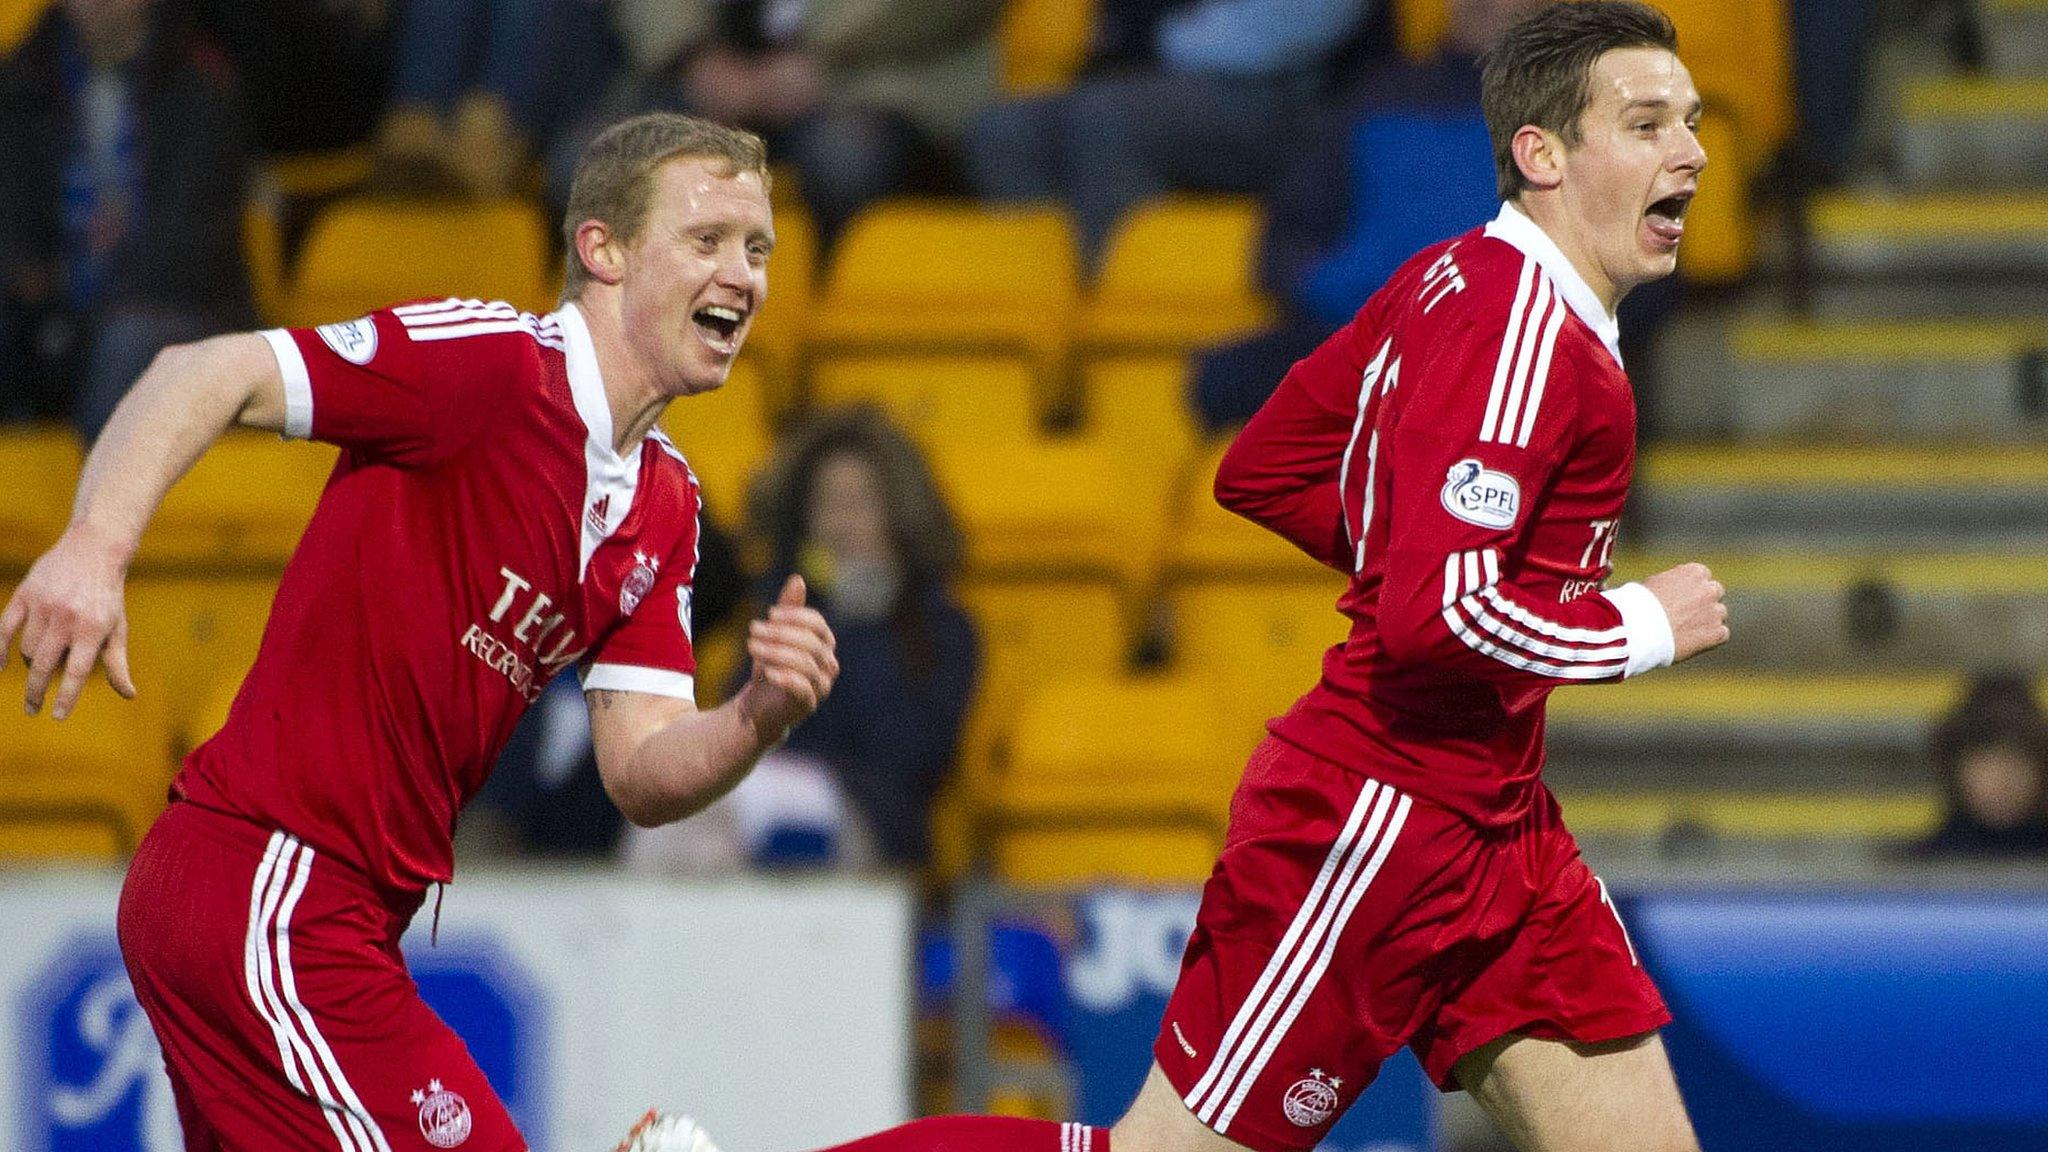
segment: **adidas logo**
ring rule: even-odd
[[[609,494],[605,493],[589,507],[586,519],[589,528],[601,535],[606,532],[609,501]]]

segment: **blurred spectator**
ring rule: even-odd
[[[1271,177],[1300,146],[1300,132],[1316,98],[1325,92],[1332,62],[1365,20],[1371,0],[1103,0],[1086,77],[1065,93],[998,102],[980,117],[968,139],[968,176],[978,196],[999,201],[1059,200],[1072,208],[1089,263],[1097,262],[1119,218],[1134,205],[1170,190],[1264,193]]]
[[[827,701],[726,798],[679,827],[628,831],[625,856],[633,865],[696,868],[823,861],[845,866],[920,865],[929,859],[931,807],[951,769],[978,674],[980,638],[948,586],[960,562],[961,544],[952,518],[915,446],[877,410],[863,407],[826,413],[791,436],[764,486],[759,527],[770,543],[770,570],[758,586],[764,603],[792,572],[802,573],[837,637],[841,674]]]
[[[863,205],[888,194],[944,190],[943,173],[970,119],[994,94],[997,72],[996,30],[1003,0],[615,0],[616,19],[634,71],[589,127],[560,143],[550,164],[549,197],[561,201],[580,141],[617,117],[655,110],[684,111],[745,127],[764,135],[778,160],[794,165],[799,194],[817,220],[820,238],[828,244]]]
[[[478,798],[463,815],[465,840],[482,848],[559,856],[609,856],[615,851],[624,820],[604,789],[591,740],[587,710],[578,675],[572,670],[557,677],[521,718]],[[699,553],[692,586],[691,613],[695,637],[709,637],[734,616],[746,592],[746,578],[731,540],[706,510],[699,517]]]
[[[377,133],[372,185],[386,192],[448,194],[484,199],[509,195],[524,163],[597,102],[618,62],[603,0],[403,0],[397,12],[388,107]]]
[[[2028,677],[2012,672],[1977,677],[1960,706],[1937,726],[1930,737],[1931,758],[1944,789],[1948,812],[1941,827],[1911,848],[1915,857],[1970,856],[1986,857],[2048,855],[2048,717],[2044,715]]]
[[[1289,367],[1353,317],[1359,307],[1414,251],[1487,222],[1498,209],[1491,145],[1479,103],[1479,57],[1505,30],[1543,0],[1454,0],[1444,49],[1437,59],[1418,66],[1397,55],[1374,59],[1304,138],[1293,141],[1271,193],[1260,262],[1262,285],[1281,305],[1273,327],[1199,356],[1193,381],[1195,408],[1211,432],[1242,423],[1258,410]]]
[[[248,101],[256,147],[268,154],[320,151],[360,144],[368,138],[384,105],[390,49],[390,0],[187,0],[198,24],[219,41],[232,61]]]
[[[250,324],[253,318],[240,235],[249,144],[238,88],[224,54],[153,0],[65,0],[51,9],[0,71],[0,312],[0,414],[13,419],[70,415],[87,438],[95,436],[129,385],[163,346]]]
[[[1830,184],[1844,175],[1856,159],[1865,88],[1869,81],[1868,65],[1878,27],[1877,0],[1792,0],[1789,11],[1798,110],[1800,155],[1795,159],[1809,180]]]

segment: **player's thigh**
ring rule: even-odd
[[[1494,1041],[1460,1059],[1453,1070],[1457,1079],[1523,1152],[1699,1152],[1661,1037],[1653,1032],[1633,1037],[1590,1044],[1509,1035]]]
[[[1118,1152],[1244,1152],[1245,1146],[1215,1133],[1193,1115],[1159,1066],[1154,1063],[1135,1101],[1112,1130],[1110,1146]]]

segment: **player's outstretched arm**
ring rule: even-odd
[[[29,714],[40,712],[52,680],[61,676],[51,710],[56,719],[67,718],[96,662],[103,660],[110,684],[125,698],[135,695],[126,660],[125,574],[149,519],[168,490],[233,421],[282,432],[285,412],[283,384],[274,356],[260,335],[242,333],[164,349],[121,402],[87,458],[67,532],[34,565],[0,612],[0,665],[7,660],[16,637],[29,670],[24,700]]]
[[[625,816],[638,826],[652,827],[686,818],[726,793],[742,779],[764,752],[782,740],[793,726],[816,710],[830,692],[839,670],[835,640],[821,613],[806,605],[802,577],[792,576],[765,618],[751,622],[747,645],[753,673],[736,697],[717,708],[699,712],[687,701],[631,692],[597,690],[587,693],[593,742],[604,787]]]

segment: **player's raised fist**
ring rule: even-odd
[[[1724,587],[1704,564],[1694,562],[1680,565],[1645,578],[1642,582],[1659,600],[1670,622],[1674,639],[1674,663],[1682,662],[1695,655],[1725,643],[1730,637]]]
[[[829,693],[839,671],[835,638],[821,613],[806,604],[806,587],[801,575],[791,575],[764,618],[750,622],[747,647],[753,673],[743,689],[743,712],[764,744],[780,740],[790,728],[817,709]]]

